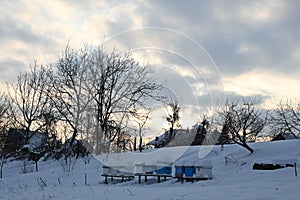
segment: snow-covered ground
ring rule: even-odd
[[[212,146],[202,147],[198,146],[190,147],[175,147],[149,151],[141,153],[136,152],[130,153],[110,155],[102,155],[91,159],[89,164],[85,164],[82,159],[77,160],[74,166],[74,169],[69,172],[63,171],[62,165],[62,161],[39,161],[39,172],[34,172],[34,164],[27,161],[26,166],[27,173],[24,173],[24,161],[16,161],[5,163],[3,173],[4,178],[0,180],[0,199],[20,199],[24,200],[43,199],[137,199],[153,199],[157,200],[162,199],[228,199],[232,200],[239,199],[281,199],[289,200],[292,199],[300,199],[300,168],[298,168],[299,176],[295,177],[295,169],[291,167],[272,171],[251,170],[254,163],[265,163],[293,161],[299,162],[300,156],[300,140],[295,140],[291,141],[287,141],[260,143],[251,143],[255,153],[251,154],[246,150],[236,145],[227,145],[222,152],[219,146]],[[193,183],[180,183],[173,179],[160,183],[148,183],[138,184],[136,180],[115,184],[103,184],[103,177],[101,177],[103,163],[111,165],[124,165],[128,166],[140,163],[153,163],[162,161],[175,162],[175,164],[201,164],[209,161],[213,166],[213,172],[214,178],[207,181],[201,181]],[[85,183],[85,175],[87,178],[87,186]],[[227,163],[225,166],[225,157],[227,157]]]

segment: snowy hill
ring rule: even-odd
[[[62,171],[62,161],[39,161],[39,172],[33,172],[34,164],[26,160],[25,167],[28,173],[24,174],[24,161],[16,161],[5,163],[3,173],[3,179],[0,179],[0,199],[96,199],[190,199],[257,199],[299,199],[300,195],[300,180],[299,176],[295,177],[295,169],[291,167],[271,171],[259,170],[252,170],[253,163],[264,163],[285,162],[294,161],[299,162],[300,158],[300,140],[294,140],[290,141],[282,141],[262,143],[252,143],[251,146],[255,150],[251,156],[248,151],[237,145],[226,145],[222,152],[219,146],[172,147],[168,148],[150,150],[142,153],[134,152],[110,155],[104,154],[91,159],[89,164],[85,164],[83,160],[79,159],[74,165],[74,169],[69,172]],[[154,164],[162,161],[172,162],[175,164],[199,164],[209,161],[213,166],[213,172],[214,178],[207,181],[201,181],[194,183],[183,183],[178,182],[174,179],[160,183],[148,183],[138,184],[137,180],[116,184],[111,184],[105,185],[101,176],[103,163],[108,164],[112,166],[123,165],[133,166],[139,163],[145,163]]]

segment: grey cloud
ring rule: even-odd
[[[7,17],[5,18],[0,18],[1,21],[0,22],[2,26],[0,27],[0,31],[1,39],[4,40],[11,39],[25,41],[28,43],[34,43],[39,41],[40,39],[41,38],[37,35],[29,31],[30,27],[29,25],[21,23],[22,22],[16,22],[15,19],[12,19]]]
[[[13,18],[14,17],[5,16],[7,17],[0,17],[0,25],[1,23],[0,32],[0,41],[3,45],[7,46],[11,45],[12,40],[13,41],[20,41],[28,45],[32,46],[33,50],[39,49],[48,54],[56,52],[57,42],[52,38],[42,35],[35,33],[31,30],[31,25]],[[32,52],[24,52],[20,49],[19,48],[16,52],[20,51],[19,54],[22,55],[26,54],[30,54]]]
[[[245,96],[232,92],[227,92],[216,90],[212,90],[214,91],[210,91],[210,93],[207,93],[203,95],[199,95],[197,100],[202,107],[212,107],[216,106],[221,105],[225,102],[228,101],[228,102],[232,102],[245,99],[245,100],[249,99],[251,100],[255,99],[260,101],[260,103],[265,103],[263,102],[269,99],[273,97],[270,97],[267,92],[265,95],[257,94],[249,96]]]
[[[235,13],[250,6],[261,6],[269,2],[246,2],[250,5],[245,5],[245,3],[212,1],[208,2],[200,1],[188,1],[190,2],[175,1],[169,2],[154,1],[143,4],[141,9],[149,11],[144,15],[140,15],[145,18],[146,26],[155,26],[170,27],[189,34],[203,45],[207,50],[215,61],[220,67],[222,73],[228,76],[235,76],[246,72],[256,67],[266,70],[275,70],[279,73],[287,73],[287,69],[294,72],[299,73],[298,61],[290,57],[291,51],[299,46],[299,40],[297,36],[299,32],[298,20],[300,16],[297,9],[299,2],[295,1],[289,2],[280,2],[285,4],[282,9],[283,16],[278,20],[259,23],[249,23],[243,19],[239,19]],[[216,7],[223,10],[230,9],[224,13],[232,15],[230,21],[221,21],[215,17]],[[253,46],[258,50],[253,52],[249,51],[242,54],[237,53],[239,45],[246,43]],[[188,45],[179,45],[188,52]]]
[[[154,75],[154,78],[159,81],[163,83],[164,85],[163,93],[168,97],[175,98],[182,104],[196,104],[196,100],[193,87],[192,86],[187,79],[179,75],[179,74],[175,72],[171,69],[167,67],[162,67],[164,68],[157,68]]]
[[[155,1],[132,1],[127,3],[134,7],[133,13],[123,8],[124,2],[114,1],[105,4],[103,8],[108,8],[116,6],[120,6],[120,12],[113,16],[115,20],[99,22],[105,24],[108,28],[107,32],[109,37],[131,28],[135,28],[134,20],[138,17],[141,22],[141,26],[150,27],[166,27],[189,35],[204,47],[217,65],[217,68],[223,76],[232,77],[246,73],[256,67],[271,73],[275,72],[287,76],[296,76],[300,74],[299,61],[290,55],[294,50],[299,49],[300,43],[299,37],[300,27],[297,22],[300,17],[298,10],[300,2],[296,1],[282,1],[281,17],[265,22],[255,22],[250,19],[240,18],[238,14],[241,9],[246,9],[255,6],[260,7],[270,2],[266,1],[235,2],[231,1],[200,1],[194,0],[186,2],[180,1]],[[136,34],[129,33],[116,41],[129,48],[151,46],[173,50],[184,57],[202,71],[206,82],[214,88],[221,85],[217,70],[212,74],[205,74],[206,68],[215,68],[209,60],[194,43],[181,35],[169,34],[145,30]],[[53,50],[57,44],[54,39],[32,32],[27,24],[15,21],[12,17],[0,18],[0,40],[2,44],[9,45],[9,41],[20,40],[33,46],[38,46],[48,53],[52,51],[57,55],[57,51]],[[65,1],[69,6],[73,6],[79,12],[83,12],[87,18],[91,12],[107,12],[95,1],[90,0],[86,2],[76,1]],[[170,82],[177,90],[184,91],[185,84],[179,84],[183,81],[196,84],[199,80],[188,77],[177,77],[169,71],[160,74],[161,79],[175,80]],[[161,59],[163,63],[170,65],[178,65],[184,68],[191,68],[191,63],[186,62],[183,58],[179,58],[169,53],[156,52],[156,56]],[[255,50],[242,53],[238,53],[241,44],[248,44]],[[222,10],[230,19],[222,21],[218,16]],[[185,93],[182,96],[188,96],[191,94]],[[27,52],[17,52],[22,55]]]
[[[0,76],[0,80],[4,82],[10,82],[14,80],[16,80],[16,78],[18,74],[22,69],[24,66],[24,64],[15,59],[11,58],[5,58],[1,60],[0,61],[0,72],[1,70]]]
[[[259,102],[262,103],[266,100],[272,98],[272,97],[267,94],[263,95],[259,94],[251,95],[252,96],[247,95],[249,96],[244,96],[237,94],[233,92],[227,92],[226,95],[226,100],[230,102],[232,101],[241,100],[246,99],[244,100],[251,99],[249,100],[254,99],[261,101]]]

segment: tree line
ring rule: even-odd
[[[130,51],[123,53],[118,53],[115,51],[108,53],[104,52],[101,46],[95,47],[87,46],[79,50],[75,50],[67,46],[61,56],[54,62],[46,66],[36,64],[36,62],[30,67],[31,71],[27,72],[23,72],[18,75],[16,84],[8,85],[7,90],[0,95],[0,117],[1,135],[4,139],[9,128],[14,127],[25,130],[27,143],[36,132],[41,132],[46,134],[50,138],[59,138],[63,137],[70,138],[71,144],[78,135],[86,141],[86,145],[90,144],[96,153],[108,152],[128,148],[130,136],[126,130],[128,126],[129,119],[133,117],[140,123],[145,119],[147,112],[142,112],[147,109],[145,102],[147,98],[152,98],[158,100],[162,99],[160,93],[161,85],[149,76],[153,73],[148,67],[140,64],[131,57]]]
[[[117,152],[131,150],[136,150],[137,139],[132,140],[132,124],[136,123],[138,127],[139,144],[137,148],[142,149],[142,130],[149,119],[151,108],[146,102],[149,98],[164,102],[172,111],[165,117],[170,126],[170,134],[173,138],[174,127],[178,125],[180,109],[179,101],[168,102],[161,92],[163,85],[151,77],[152,71],[149,67],[142,65],[132,58],[130,51],[119,53],[115,50],[109,53],[105,52],[101,46],[94,47],[88,46],[75,51],[68,45],[56,61],[51,63],[46,66],[40,65],[36,62],[30,67],[30,71],[20,73],[17,77],[17,83],[7,85],[7,90],[2,92],[0,96],[0,137],[2,148],[9,128],[19,128],[25,130],[27,143],[35,132],[43,132],[51,140],[57,140],[63,137],[68,138],[71,145],[79,135],[86,145],[97,154],[105,152]],[[277,108],[269,111],[261,108],[258,101],[251,99],[241,99],[224,103],[215,110],[215,122],[211,120],[212,127],[218,128],[222,131],[218,141],[221,145],[229,140],[240,145],[253,152],[247,143],[255,140],[262,130],[268,127],[271,133],[278,132],[288,132],[299,136],[300,128],[300,102],[295,102],[284,100],[278,102]]]
[[[210,118],[203,117],[202,127],[207,127],[205,131],[204,131],[208,139],[207,143],[212,144],[219,144],[221,145],[233,143],[237,144],[247,149],[252,154],[254,150],[249,145],[249,143],[257,141],[260,137],[264,141],[271,141],[278,133],[284,133],[293,137],[300,136],[300,102],[296,100],[281,99],[275,103],[275,108],[270,109],[266,109],[262,107],[261,99],[254,97],[244,97],[240,99],[227,100],[220,105],[212,109],[214,113]]]

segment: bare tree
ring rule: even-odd
[[[143,141],[142,134],[142,130],[146,125],[150,118],[150,115],[149,117],[151,110],[149,109],[145,109],[147,110],[143,110],[134,114],[133,119],[138,125],[139,144],[139,151],[142,152],[142,145]],[[136,141],[135,144],[136,146]],[[135,148],[136,150],[136,147]]]
[[[89,94],[85,88],[85,82],[87,78],[86,72],[88,61],[88,50],[84,49],[78,50],[80,51],[75,51],[68,46],[67,46],[64,51],[62,56],[51,66],[55,69],[48,73],[48,78],[50,82],[47,92],[47,96],[51,101],[51,103],[59,114],[61,116],[60,119],[68,124],[72,130],[71,146],[79,132],[80,122],[82,122],[82,117],[84,113],[88,110],[88,106],[91,100],[91,98]]]
[[[285,132],[294,134],[299,136],[300,132],[300,102],[288,100],[280,100],[275,111],[271,114],[273,115],[269,115],[269,120],[271,127],[272,131],[277,134],[279,132]]]
[[[9,97],[3,92],[1,93],[0,94],[0,152],[3,152],[4,145],[8,130],[12,124],[12,118],[10,110],[10,102],[11,104]]]
[[[12,85],[12,90],[9,90],[9,95],[12,102],[12,109],[14,120],[17,124],[19,126],[25,130],[26,134],[26,143],[28,143],[33,134],[38,131],[45,126],[45,122],[42,119],[46,106],[48,102],[48,98],[45,96],[46,88],[46,70],[41,66],[37,66],[36,61],[31,68],[30,72],[21,73],[17,78],[17,83],[14,85]]]
[[[266,123],[266,114],[261,110],[257,108],[258,101],[249,99],[251,100],[246,100],[228,103],[223,107],[219,113],[222,122],[223,130],[228,132],[232,141],[237,144],[241,145],[252,153],[253,153],[253,149],[246,143],[250,142],[254,142],[257,136],[263,129]]]
[[[101,153],[104,149],[104,144],[108,144],[104,141],[112,142],[116,137],[115,136],[124,126],[126,116],[129,114],[135,113],[138,106],[143,107],[147,98],[151,98],[160,99],[156,92],[161,89],[161,85],[150,78],[152,72],[147,66],[142,66],[132,58],[130,51],[122,54],[119,54],[114,51],[110,53],[105,53],[101,47],[96,48],[90,57],[91,58],[88,70],[90,76],[88,85],[90,92],[93,96],[95,112],[97,121],[96,124],[96,136],[97,140],[96,147],[96,153]],[[115,134],[111,134],[109,127],[115,127]]]
[[[8,131],[12,123],[12,122],[10,114],[10,100],[6,94],[4,93],[0,93],[0,178],[4,177],[3,176],[3,165],[4,167],[6,153],[4,147],[5,147],[5,143]]]
[[[173,99],[171,103],[167,103],[166,108],[167,112],[166,119],[170,125],[170,140],[174,135],[174,126],[175,126],[179,127],[180,123],[179,125],[180,115],[179,117],[180,112],[180,108],[179,103],[178,101]]]

